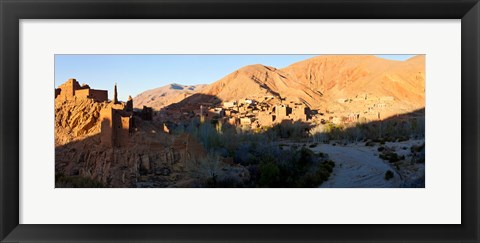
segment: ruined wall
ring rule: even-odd
[[[107,90],[103,90],[89,89],[89,97],[87,97],[95,100],[95,101],[100,102],[108,101],[108,92]]]
[[[297,105],[299,106],[296,106],[292,109],[291,118],[296,121],[296,120],[305,121],[307,120],[306,109],[306,107],[302,105]]]
[[[72,100],[76,98],[79,99],[88,99],[86,98],[92,99],[98,102],[108,101],[108,90],[98,90],[92,89],[87,85],[80,86],[78,82],[74,79],[70,79],[63,84],[58,87],[60,88],[55,89],[55,99],[62,100]]]
[[[153,111],[151,107],[143,106],[143,108],[141,112],[141,118],[144,120],[152,120],[153,116]]]
[[[240,118],[240,124],[243,125],[250,125],[252,123],[252,119],[250,118]]]
[[[115,145],[118,146],[125,146],[129,144],[129,135],[131,127],[131,117],[124,117],[117,113],[116,115],[115,113],[115,120],[117,120],[114,131],[115,131]]]
[[[78,89],[80,90],[75,90],[75,97],[79,99],[92,99],[98,102],[101,102],[108,101],[108,91],[104,90],[84,89]]]
[[[75,96],[75,90],[79,89],[81,88],[78,82],[74,79],[69,79],[68,81],[63,84],[59,86],[60,92],[60,93],[57,97],[58,99],[63,100],[73,100]]]
[[[266,113],[259,113],[259,115],[257,117],[258,122],[262,125],[264,126],[268,126],[272,124],[274,120],[274,116],[270,114]]]
[[[114,143],[113,121],[113,109],[110,107],[109,107],[102,109],[100,112],[101,132],[100,136],[101,144],[108,147],[112,147]]]
[[[78,99],[87,99],[89,97],[90,91],[89,89],[79,89],[81,90],[76,90],[74,94]]]
[[[282,120],[289,119],[289,117],[288,117],[290,114],[292,109],[290,108],[286,105],[279,105],[275,106],[275,122],[281,122]]]
[[[133,126],[133,118],[129,113],[122,110],[118,110],[111,106],[100,110],[101,132],[100,136],[101,144],[110,147],[117,146],[115,147],[123,146],[127,146],[129,143],[129,134]]]

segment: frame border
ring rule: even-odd
[[[480,126],[479,98],[480,36],[480,5],[477,0],[320,0],[233,0],[229,1],[215,0],[81,0],[0,0],[0,242],[50,242],[57,241],[64,242],[109,241],[162,242],[209,241],[224,242],[269,242],[273,241],[292,242],[429,242],[480,242],[479,207],[479,184],[480,171],[478,151]],[[462,190],[462,225],[456,225],[25,225],[19,224],[19,40],[19,19],[146,19],[150,18],[191,19],[348,19],[461,19],[461,31],[462,125],[461,131],[462,141]]]

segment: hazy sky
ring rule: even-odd
[[[117,82],[119,99],[125,101],[129,94],[133,97],[146,90],[163,86],[171,83],[188,84],[207,84],[215,82],[230,73],[244,66],[254,64],[261,64],[278,68],[282,68],[296,62],[310,58],[317,55],[55,55],[55,88],[70,78],[75,78],[80,84],[85,83],[94,89],[105,89],[109,91],[109,98],[112,98],[114,82]],[[414,55],[376,55],[382,58],[403,61]]]

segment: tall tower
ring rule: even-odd
[[[115,81],[114,90],[114,96],[113,100],[114,104],[117,104],[118,103],[117,92],[117,84]]]
[[[128,111],[133,111],[133,100],[131,96],[129,95],[128,99],[126,103],[126,107],[125,110]]]

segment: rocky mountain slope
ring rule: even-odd
[[[55,146],[60,146],[76,140],[81,140],[96,134],[100,133],[100,123],[99,119],[100,115],[100,110],[108,105],[108,104],[104,102],[102,103],[96,102],[90,99],[84,99],[85,100],[57,101],[55,103]]]
[[[240,68],[221,79],[200,89],[196,89],[196,95],[184,100],[184,102],[191,103],[229,101],[247,98],[260,99],[266,96],[273,96],[277,98],[303,103],[314,109],[333,110],[338,111],[358,108],[338,104],[338,100],[385,99],[390,99],[395,101],[391,108],[393,113],[414,111],[425,107],[425,55],[419,55],[404,61],[396,61],[379,58],[371,55],[322,55],[295,63],[282,69],[256,64]],[[165,107],[169,102],[174,103],[183,100],[176,93],[172,96],[166,93],[164,100],[170,101],[161,103]],[[360,106],[365,106],[365,104],[356,103]]]
[[[358,95],[364,94],[368,94],[380,97],[390,96],[397,100],[410,105],[414,108],[424,108],[425,76],[425,56],[419,55],[405,61],[397,61],[389,60],[367,55],[354,56],[346,55],[340,56],[319,56],[290,65],[281,70],[289,74],[289,78],[294,82],[300,83],[308,87],[309,89],[316,90],[324,94],[328,100],[334,100],[342,98],[353,98]]]

